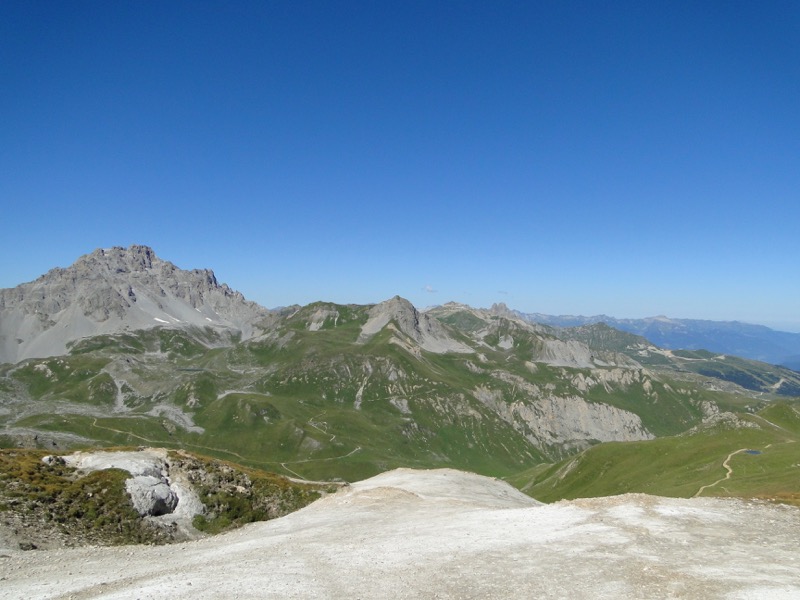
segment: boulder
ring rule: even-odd
[[[130,496],[135,509],[143,516],[158,516],[172,513],[178,503],[178,497],[165,480],[149,475],[140,475],[126,480],[126,489]]]

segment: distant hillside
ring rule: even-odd
[[[511,482],[541,501],[614,495],[635,492],[664,496],[687,497],[708,495],[723,496],[758,497],[800,506],[800,492],[797,481],[797,443],[800,439],[800,411],[795,403],[779,403],[768,406],[754,414],[723,413],[682,434],[645,442],[601,444],[546,468],[539,468],[512,478]]]
[[[597,323],[605,323],[617,329],[644,337],[655,345],[666,349],[703,350],[733,355],[800,370],[800,333],[777,331],[764,326],[738,322],[683,319],[674,319],[662,316],[639,319],[619,319],[605,315],[586,316],[550,315],[512,311],[526,321],[558,327],[574,327]]]

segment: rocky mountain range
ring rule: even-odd
[[[777,331],[765,326],[732,321],[720,321],[689,319],[677,319],[661,316],[639,319],[620,319],[604,315],[597,315],[588,317],[563,315],[558,316],[509,310],[503,305],[496,305],[496,310],[510,312],[527,321],[562,328],[569,328],[604,323],[614,328],[644,337],[654,345],[667,349],[704,350],[747,358],[800,370],[800,333]]]
[[[183,270],[157,257],[150,247],[132,246],[128,248],[100,249],[81,257],[70,267],[53,269],[35,281],[0,291],[0,362],[15,363],[26,358],[65,355],[70,344],[87,337],[160,327],[207,328],[226,338],[248,339],[261,330],[262,323],[270,320],[273,313],[254,303],[246,301],[242,295],[219,283],[211,270]]]
[[[0,326],[6,363],[0,365],[0,444],[66,449],[81,446],[142,444],[188,449],[303,478],[356,480],[395,467],[453,467],[496,476],[513,476],[531,468],[564,460],[605,442],[638,443],[684,433],[727,414],[754,414],[775,402],[800,395],[800,374],[788,369],[723,354],[663,349],[644,338],[599,323],[566,329],[532,322],[501,306],[482,310],[453,302],[421,311],[399,296],[374,305],[345,305],[322,302],[271,311],[247,301],[205,270],[185,271],[157,257],[149,247],[136,246],[93,251],[67,269],[55,269],[34,282],[1,292]]]
[[[96,251],[31,283],[0,292],[3,363],[0,368],[0,460],[0,579],[5,593],[19,598],[108,597],[352,596],[354,588],[367,597],[790,598],[800,591],[800,576],[795,560],[798,519],[797,446],[800,439],[800,372],[724,353],[661,347],[645,337],[598,322],[555,328],[498,305],[484,310],[453,302],[421,311],[399,296],[374,305],[316,303],[270,311],[247,301],[205,270],[183,271],[141,246]],[[146,545],[121,549],[95,546],[135,542]]]

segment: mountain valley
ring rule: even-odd
[[[705,350],[720,354],[727,354],[764,362],[786,366],[796,370],[800,368],[800,333],[774,330],[765,326],[733,321],[716,321],[693,319],[676,319],[660,316],[641,319],[620,319],[604,315],[586,317],[562,315],[558,316],[510,311],[523,320],[564,328],[572,328],[600,323],[604,323],[616,329],[644,337],[654,344],[664,349]]]
[[[222,589],[243,595],[344,597],[347,586],[358,585],[371,597],[390,597],[399,589],[408,597],[485,597],[670,597],[788,598],[800,590],[800,579],[790,551],[800,502],[796,445],[800,438],[800,372],[719,352],[663,348],[638,335],[595,322],[565,328],[534,322],[500,304],[486,310],[452,302],[421,311],[399,296],[374,305],[318,303],[267,310],[220,283],[210,270],[182,271],[142,245],[96,251],[17,289],[0,290],[0,447],[0,573],[6,590],[20,598],[91,597],[222,597]],[[180,551],[139,546],[124,555],[80,546],[169,542]],[[221,580],[202,565],[227,557]],[[750,556],[748,564],[719,553],[722,538],[732,554]],[[72,574],[54,586],[50,565]],[[698,561],[710,555],[726,566],[710,570]],[[752,560],[774,565],[766,580]],[[585,580],[552,575],[577,570]]]
[[[616,464],[626,464],[625,456],[691,439],[700,458],[692,475],[677,474],[683,484],[658,486],[659,493],[682,496],[703,485],[732,448],[719,433],[719,423],[744,423],[747,432],[762,431],[750,444],[764,448],[776,432],[765,412],[795,407],[800,390],[800,374],[787,368],[700,350],[666,350],[641,337],[598,323],[563,329],[529,321],[501,305],[482,310],[453,302],[421,311],[399,296],[375,305],[342,305],[325,302],[268,310],[246,300],[205,270],[184,271],[157,257],[149,247],[136,246],[94,251],[66,269],[56,269],[29,284],[1,292],[0,319],[6,363],[0,366],[0,444],[64,451],[79,447],[154,446],[188,450],[301,479],[358,480],[398,467],[427,468],[449,467],[508,479],[537,495],[552,468],[616,447]],[[615,488],[570,485],[584,495],[646,490],[633,479]],[[774,494],[796,498],[797,486],[779,473]],[[573,495],[563,487],[571,480],[563,477],[544,494],[551,499]],[[663,464],[660,479],[670,480],[677,465]],[[757,486],[743,486],[742,493],[758,493]],[[779,459],[772,467],[785,470],[790,466]],[[798,435],[790,424],[787,435]]]

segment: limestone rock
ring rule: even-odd
[[[147,475],[133,477],[126,481],[126,489],[130,496],[135,509],[143,516],[158,516],[172,513],[178,504],[178,497],[165,480],[160,478]]]
[[[168,460],[167,450],[161,448],[150,448],[137,451],[98,451],[76,452],[60,459],[83,474],[110,468],[122,469],[132,476],[126,480],[126,490],[130,496],[134,507],[142,516],[158,516],[169,515],[169,519],[190,523],[194,516],[204,512],[204,507],[192,486],[180,469],[175,470]]]

